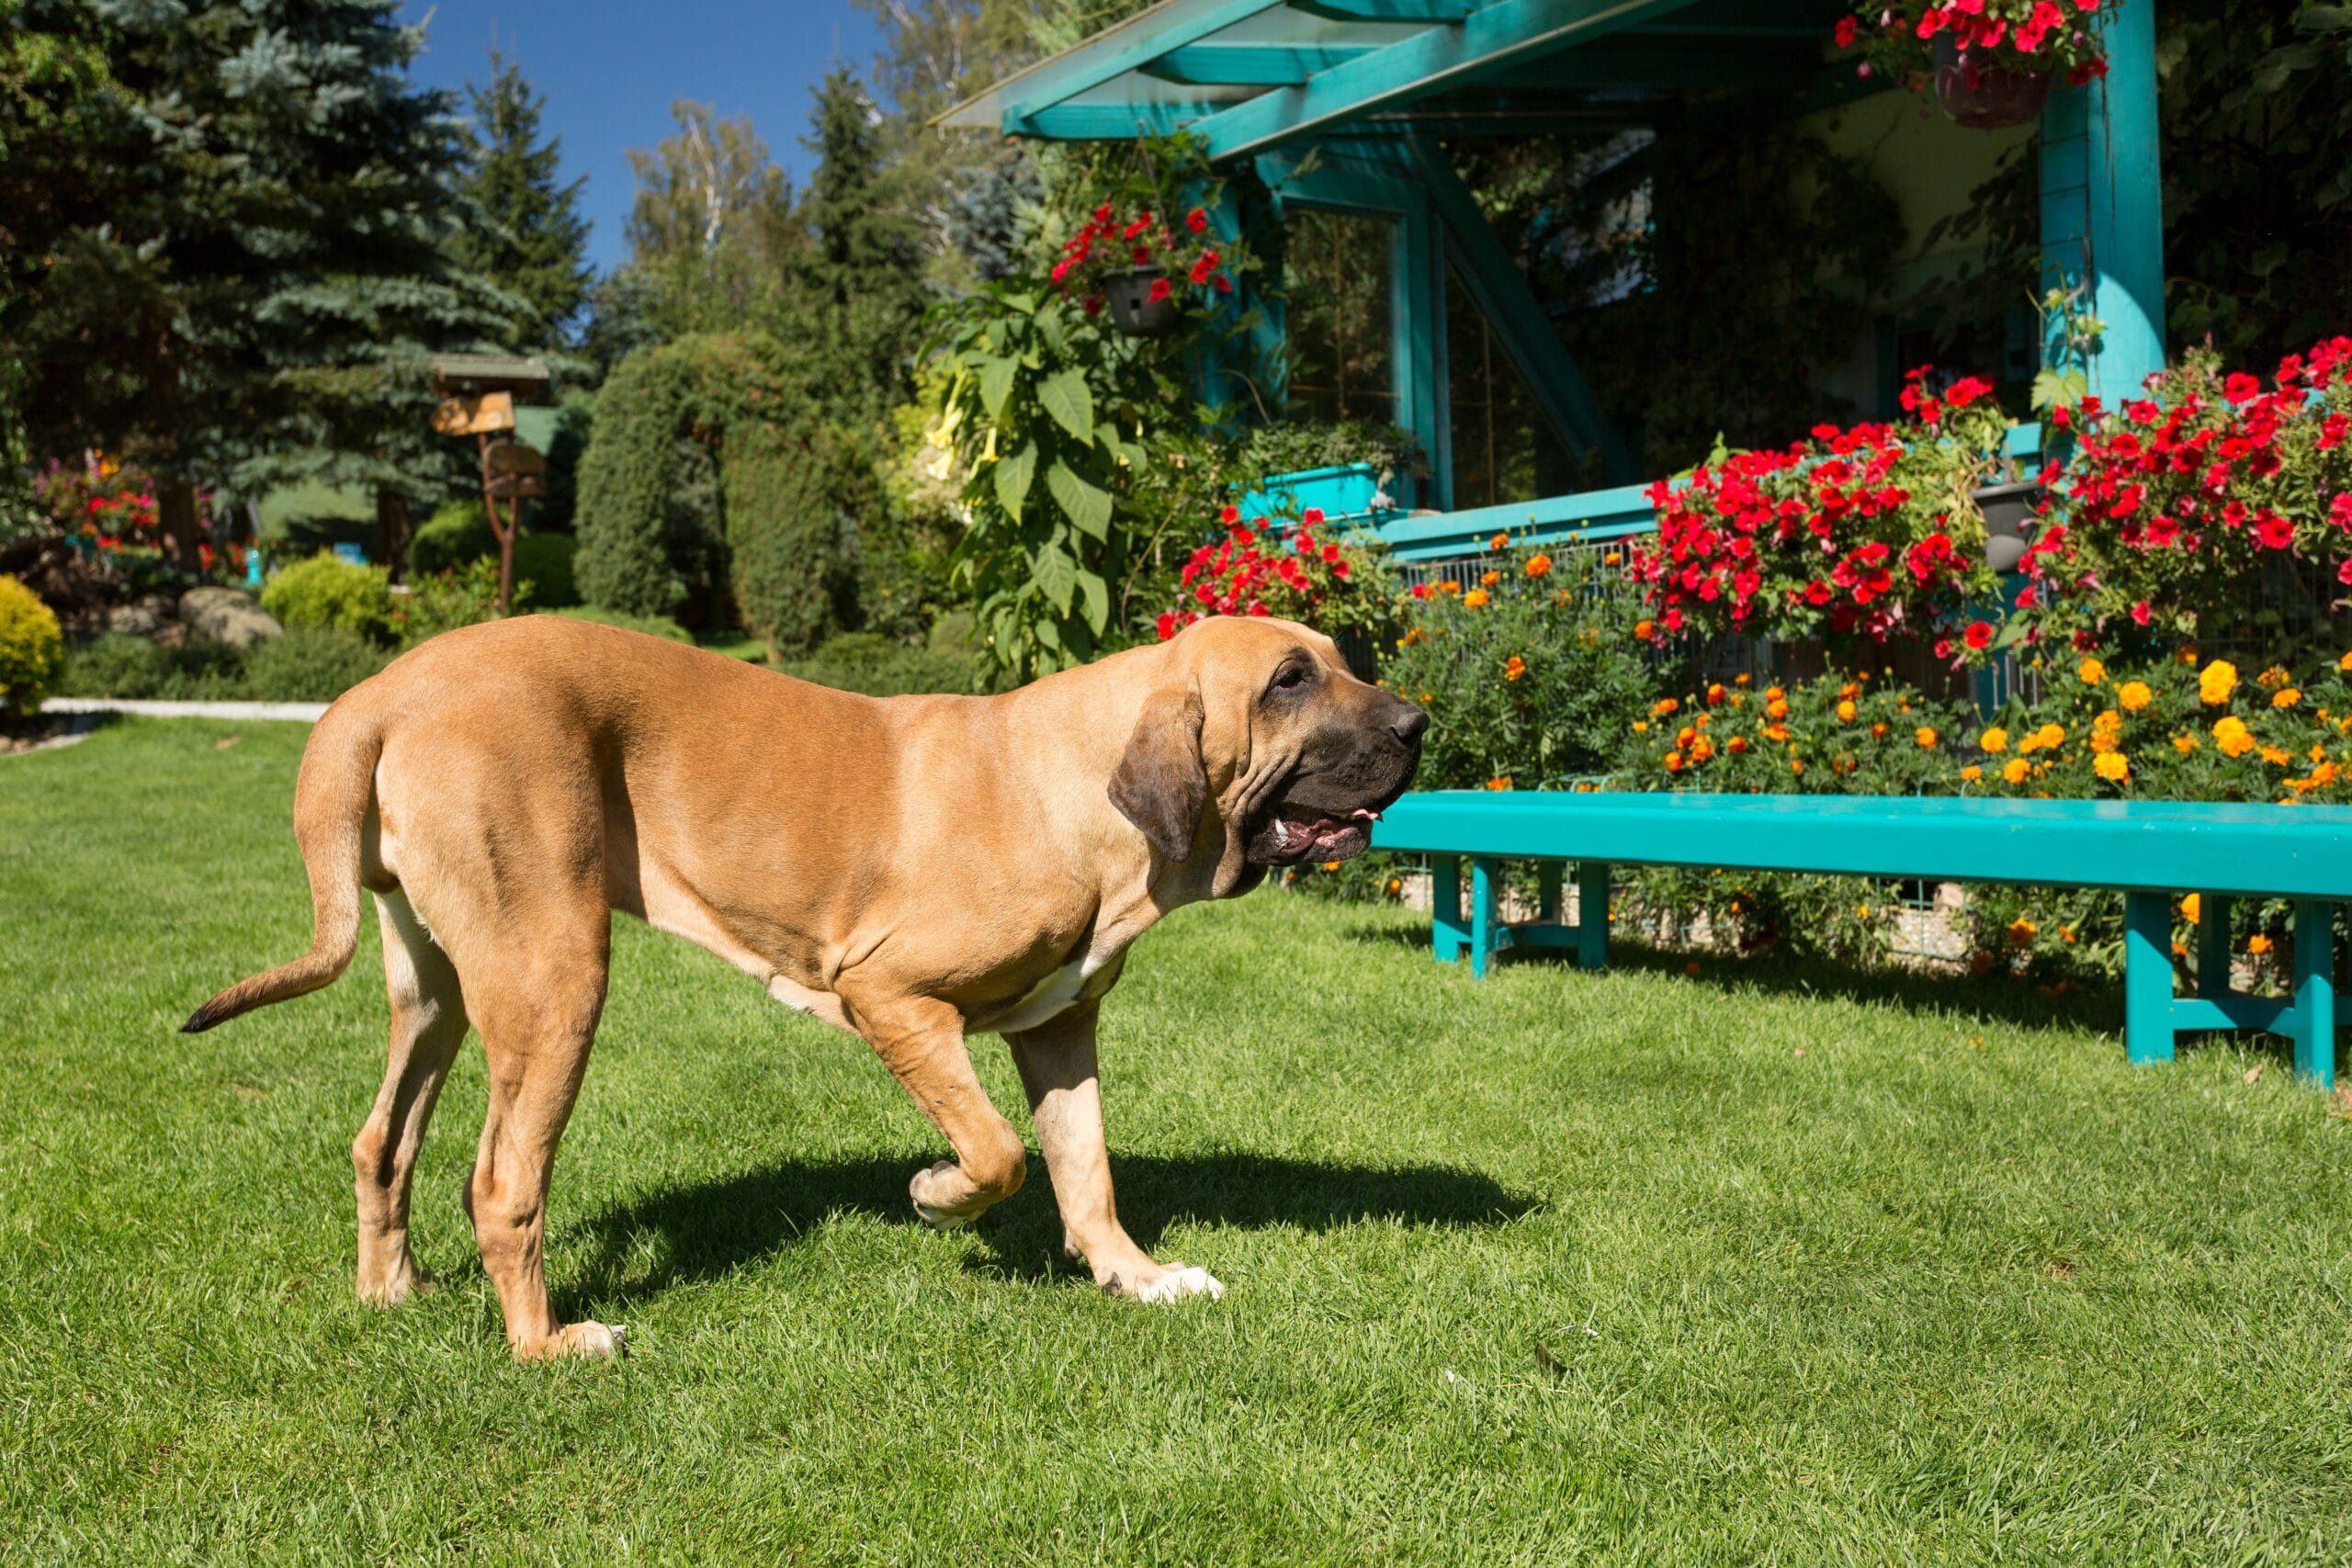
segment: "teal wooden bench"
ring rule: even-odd
[[[1469,953],[1473,973],[1483,977],[1496,954],[1510,948],[1561,948],[1589,968],[1606,963],[1611,868],[1639,864],[2097,888],[2121,891],[2126,904],[2126,1051],[2133,1063],[2170,1061],[2181,1032],[2259,1029],[2292,1039],[2297,1069],[2324,1087],[2333,1082],[2335,1050],[2333,905],[2352,900],[2352,808],[2164,803],[1678,794],[1444,791],[1409,794],[1392,806],[1374,831],[1374,848],[1429,855],[1433,872],[1433,948],[1441,964]],[[2294,901],[2294,993],[2287,999],[2249,997],[2229,989],[2228,899],[2252,897]],[[2172,899],[2190,890],[2201,894],[2194,997],[2176,997],[2171,950]],[[1541,895],[1536,920],[1505,925],[1496,911],[1502,861],[1535,861]],[[1566,924],[1561,898],[1563,868],[1575,867],[1579,918]],[[1471,865],[1469,909],[1462,909],[1461,861]]]

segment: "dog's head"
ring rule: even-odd
[[[1160,649],[1164,678],[1149,698],[1109,786],[1111,800],[1165,858],[1182,862],[1216,837],[1223,842],[1210,892],[1221,897],[1252,886],[1270,865],[1347,859],[1368,847],[1373,820],[1410,785],[1428,716],[1410,702],[1354,678],[1329,638],[1295,623],[1267,618],[1212,617],[1191,626]]]

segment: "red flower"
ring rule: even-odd
[[[1995,629],[1985,622],[1979,620],[1970,624],[1963,635],[1967,645],[1973,650],[1982,650],[1990,645]]]
[[[1205,232],[1208,227],[1208,218],[1204,209],[1196,207],[1187,213],[1185,221],[1190,231],[1196,235]]]
[[[1835,38],[1837,46],[1841,49],[1852,47],[1859,35],[1859,22],[1857,17],[1849,15],[1842,18],[1836,24]]]
[[[2136,625],[2144,627],[2151,624],[2152,616],[2152,609],[2148,601],[2143,599],[2135,603],[2130,611],[2131,616]]]
[[[2251,400],[2261,393],[2261,383],[2257,378],[2242,372],[2229,374],[2224,382],[2224,396],[2233,405],[2242,404]]]
[[[1165,641],[1173,637],[1181,627],[1181,624],[1173,612],[1163,612],[1158,616],[1156,624],[1159,640]]]
[[[1149,302],[1158,302],[1170,299],[1172,293],[1172,288],[1168,279],[1164,277],[1154,278],[1148,295]]]

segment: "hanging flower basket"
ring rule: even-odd
[[[2030,124],[2038,119],[2055,83],[2056,73],[2049,68],[2026,65],[2018,57],[1984,50],[1963,52],[1952,33],[1939,33],[1933,40],[1931,53],[1937,98],[1949,118],[1960,126],[1979,130],[2000,130]]]
[[[2035,510],[2043,494],[2043,487],[2036,479],[1982,486],[1970,492],[1985,525],[1987,565],[1999,573],[2017,570],[2028,548],[2024,530],[2036,513]]]
[[[1182,310],[1165,272],[1157,265],[1136,265],[1114,274],[1104,280],[1103,292],[1114,327],[1125,335],[1149,338],[1165,336],[1175,329],[1182,320]]]

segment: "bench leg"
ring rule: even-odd
[[[2323,901],[2299,900],[2294,905],[2295,1059],[2297,1072],[2324,1089],[2332,1087],[2335,1049],[2335,999],[2333,990],[2333,908]]]
[[[1536,918],[1543,922],[1556,922],[1562,918],[1562,863],[1552,861],[1540,862],[1537,868],[1539,899]]]
[[[1469,936],[1462,908],[1460,859],[1454,855],[1431,856],[1432,949],[1438,963],[1450,964],[1458,958]]]
[[[1498,863],[1485,857],[1472,858],[1472,885],[1469,936],[1472,976],[1483,979],[1491,964],[1498,946],[1497,900],[1498,875]]]
[[[1578,898],[1576,953],[1579,967],[1597,970],[1605,966],[1608,948],[1611,868],[1608,863],[1580,862],[1575,874]]]
[[[2171,905],[2166,894],[2137,892],[2125,895],[2125,984],[2127,1057],[2134,1065],[2169,1062],[2174,1059],[2173,974],[2170,959]]]
[[[2229,899],[2206,893],[2200,897],[2197,941],[2196,983],[2199,997],[2210,999],[2223,999],[2231,994],[2231,975]]]

